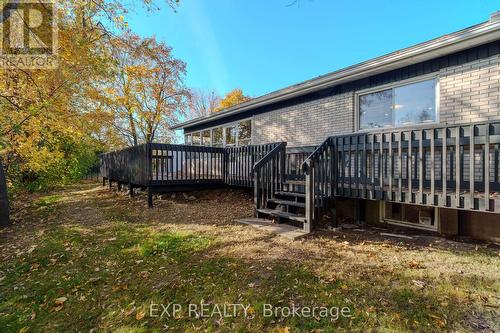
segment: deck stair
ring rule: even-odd
[[[257,217],[266,217],[274,220],[279,223],[290,222],[303,224],[306,220],[305,213],[305,193],[282,190],[280,191],[276,191],[272,197],[268,199],[264,208],[257,209]],[[305,181],[293,181],[293,184],[302,183],[299,185],[305,185]],[[285,185],[290,183],[290,181],[284,183]]]

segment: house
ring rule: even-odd
[[[500,12],[495,12],[486,22],[270,93],[206,117],[190,120],[172,127],[184,131],[186,144],[193,146],[241,149],[280,142],[286,143],[285,153],[277,152],[265,162],[274,164],[270,167],[256,165],[255,195],[266,189],[265,178],[277,181],[275,191],[266,197],[268,203],[256,201],[258,215],[271,215],[298,221],[295,217],[305,215],[304,220],[318,220],[321,214],[334,208],[337,217],[347,217],[369,223],[384,223],[435,231],[447,235],[460,235],[500,242],[499,190],[500,98]],[[288,169],[287,174],[269,178],[269,172],[282,165]]]

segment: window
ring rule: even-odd
[[[197,145],[197,146],[201,145],[201,136],[200,132],[197,132],[192,134],[192,143],[193,145]]]
[[[221,128],[216,128],[212,129],[212,145],[216,147],[222,147],[224,146],[223,129]]]
[[[252,127],[250,118],[236,123],[231,123],[225,127],[221,127],[204,130],[200,132],[193,132],[185,136],[186,144],[187,144],[222,147],[229,146],[245,146],[251,144],[251,133]]]
[[[421,228],[437,229],[435,207],[429,207],[387,202],[385,204],[385,217],[388,221],[388,222],[417,226]]]
[[[205,130],[207,131],[203,131],[201,135],[202,135],[202,145],[206,146],[210,146],[211,144],[211,134],[210,130]]]
[[[366,94],[359,95],[359,128],[362,130],[366,129],[407,126],[418,124],[438,122],[436,102],[436,80],[432,79]]]
[[[243,121],[238,124],[238,145],[241,146],[249,145],[251,142],[251,120],[245,120],[247,121]]]
[[[236,127],[229,127],[225,128],[225,145],[228,146],[234,146],[236,145],[237,129]]]
[[[185,144],[187,145],[191,145],[192,143],[192,138],[191,134],[187,134],[186,136],[185,134]]]

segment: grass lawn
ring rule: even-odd
[[[243,192],[226,190],[199,192],[195,201],[189,201],[180,196],[174,199],[157,200],[153,209],[147,209],[145,197],[128,198],[125,193],[118,193],[91,183],[62,188],[50,194],[25,197],[14,205],[15,226],[0,230],[0,332],[316,332],[351,331],[430,331],[489,332],[500,331],[500,249],[484,244],[466,244],[428,236],[412,240],[389,239],[380,236],[377,230],[338,232],[319,232],[301,241],[293,242],[232,222],[236,218],[252,215],[252,198]],[[285,311],[292,306],[345,309],[344,315],[321,315],[291,316]],[[227,313],[220,316],[216,309],[226,304]],[[277,313],[263,315],[270,304]],[[229,304],[245,305],[233,312]],[[179,305],[172,314],[170,303]],[[162,317],[163,305],[168,310]],[[201,313],[201,303],[206,311]]]

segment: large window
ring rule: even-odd
[[[238,145],[241,146],[249,145],[251,142],[251,120],[245,120],[247,121],[243,121],[238,124]]]
[[[223,147],[224,145],[223,128],[215,128],[213,129],[212,130],[212,145],[216,147]]]
[[[185,143],[189,145],[199,145],[220,147],[231,146],[243,146],[251,144],[251,130],[252,128],[250,119],[229,124],[224,127],[220,127],[204,130],[200,132],[193,132],[185,135]]]
[[[192,144],[195,145],[201,145],[201,134],[198,132],[192,134]]]
[[[436,102],[436,80],[432,79],[375,92],[359,95],[359,128],[362,130],[367,129],[393,127],[409,126],[417,124],[438,122]]]
[[[206,130],[200,133],[202,133],[202,145],[207,146],[211,146],[211,132],[210,130]]]

